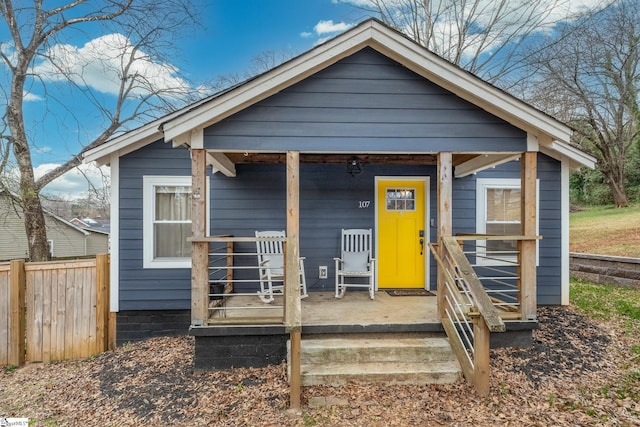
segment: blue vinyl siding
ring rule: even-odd
[[[366,48],[298,83],[205,129],[205,148],[236,150],[240,149],[282,151],[291,150],[333,152],[380,152],[497,151],[524,151],[526,147],[526,136],[524,132],[436,85],[370,48]]]
[[[120,158],[120,194],[119,219],[120,247],[119,251],[120,267],[119,287],[120,310],[189,309],[191,304],[190,290],[191,286],[190,280],[191,274],[190,269],[143,269],[143,175],[168,176],[191,176],[191,163],[189,151],[183,148],[174,149],[171,145],[158,141]]]

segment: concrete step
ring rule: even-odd
[[[457,361],[448,361],[444,362],[416,363],[384,363],[376,362],[362,363],[301,365],[302,385],[306,386],[313,385],[327,385],[336,386],[343,385],[349,382],[397,384],[441,384],[458,382],[462,377],[461,370]]]
[[[303,385],[340,385],[350,381],[373,383],[408,384],[449,383],[458,381],[461,377],[461,369],[446,337],[439,334],[414,334],[343,334],[303,337],[301,343],[301,368]]]
[[[303,363],[309,364],[336,363],[407,362],[423,363],[430,362],[456,360],[446,337],[426,337],[404,338],[388,337],[384,338],[376,337],[359,337],[355,338],[347,336],[313,339],[303,339],[301,345],[301,356]]]

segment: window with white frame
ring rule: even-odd
[[[192,235],[191,224],[191,199],[192,195],[191,188],[192,181],[190,176],[143,176],[143,233],[144,237],[143,250],[143,260],[144,268],[191,268],[191,243],[186,240]]]
[[[476,229],[478,234],[517,236],[521,235],[521,203],[520,179],[500,179],[485,178],[477,179],[476,216],[477,220]],[[515,262],[517,258],[517,240],[487,240],[478,242],[478,264],[487,265],[502,264],[506,262]]]

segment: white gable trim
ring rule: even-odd
[[[147,145],[164,138],[164,134],[160,128],[163,122],[176,117],[188,110],[196,107],[206,102],[210,98],[206,98],[193,105],[189,106],[146,124],[140,127],[127,132],[112,139],[103,144],[92,149],[83,154],[83,162],[88,163],[94,161],[100,166],[110,163],[111,155],[115,153],[119,157],[139,149]]]
[[[118,157],[134,151],[158,140],[163,138],[163,134],[158,130],[161,120],[156,120],[141,127],[128,132],[84,153],[83,162],[88,163],[94,161],[100,166],[110,163],[111,158],[111,154],[116,153]]]

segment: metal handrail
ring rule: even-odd
[[[474,271],[455,238],[451,237],[441,240],[441,245],[430,243],[431,252],[439,266],[442,279],[438,284],[438,290],[440,305],[439,310],[442,323],[460,363],[465,377],[469,382],[473,383],[480,394],[488,394],[489,356],[489,332],[504,332],[506,328],[497,310]]]
[[[515,312],[520,313],[520,318],[524,318],[522,307],[521,279],[520,275],[521,263],[519,250],[492,250],[486,245],[479,242],[497,241],[514,241],[518,242],[530,240],[540,240],[541,236],[509,236],[478,234],[461,234],[456,235],[455,239],[462,248],[466,257],[477,260],[469,263],[484,286],[486,292],[491,295],[494,300],[494,304],[510,313],[508,317],[512,319]],[[469,248],[467,243],[474,246]]]
[[[237,320],[238,325],[253,321],[257,324],[269,319],[274,323],[283,323],[284,311],[284,304],[252,304],[231,305],[231,299],[238,301],[240,297],[253,297],[258,298],[258,294],[254,292],[238,292],[235,288],[237,284],[258,283],[260,265],[234,265],[234,260],[239,257],[253,257],[257,259],[258,251],[239,252],[235,251],[235,243],[240,242],[244,243],[255,242],[259,240],[278,240],[282,241],[286,239],[279,237],[244,237],[222,236],[208,236],[197,240],[209,243],[208,258],[209,284],[219,283],[224,286],[224,292],[220,293],[211,291],[207,292],[208,310],[209,315],[207,324],[211,325],[218,322],[226,326],[232,324]],[[266,318],[258,316],[240,317],[227,317],[227,313],[244,311],[255,313],[262,310],[272,311],[277,310],[281,312],[281,316],[270,316]],[[234,277],[234,272],[256,270],[256,278],[240,278]]]

